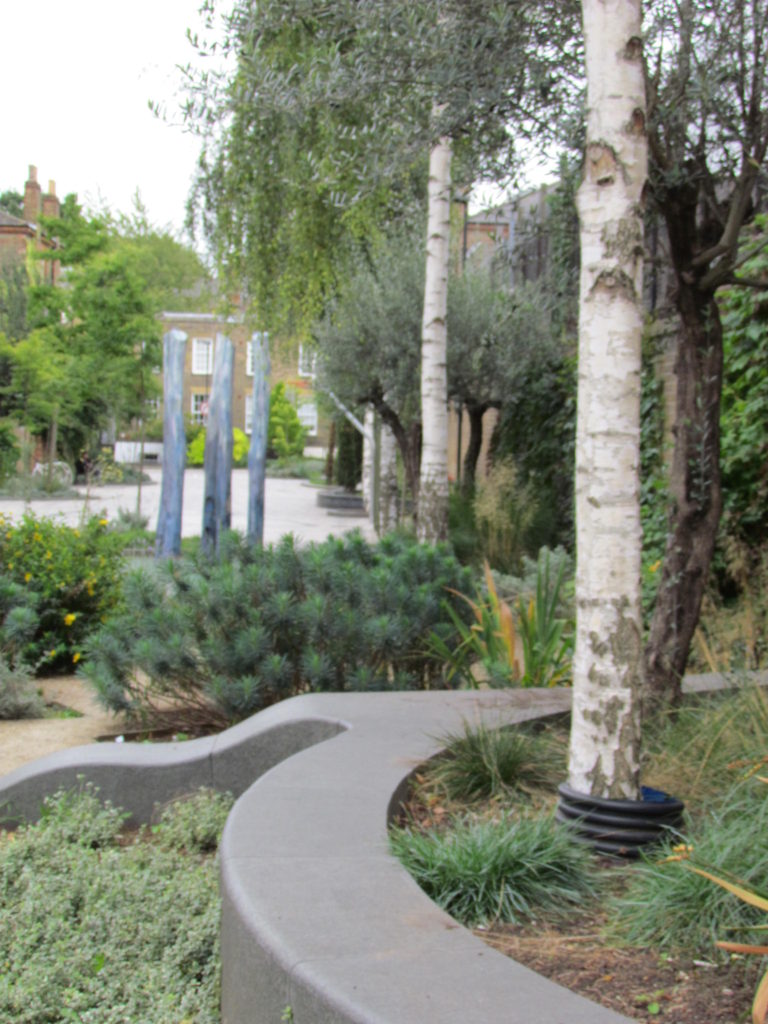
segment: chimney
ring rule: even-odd
[[[25,184],[24,201],[24,219],[28,222],[33,223],[37,223],[41,210],[41,188],[37,180],[37,168],[33,165],[29,165],[29,178]]]
[[[60,203],[56,193],[55,181],[49,179],[48,192],[42,196],[42,212],[43,216],[51,218],[58,218],[60,215]]]

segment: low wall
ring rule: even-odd
[[[67,750],[20,768],[0,780],[0,823],[37,818],[44,795],[89,780],[100,787],[101,795],[126,808],[137,822],[150,820],[157,805],[204,785],[239,795],[227,822],[220,847],[222,899],[222,1024],[374,1024],[534,1024],[631,1024],[629,1019],[570,992],[486,946],[430,901],[388,851],[387,828],[415,766],[440,752],[446,733],[460,731],[464,721],[506,725],[563,712],[571,706],[569,690],[306,695],[276,705],[216,737],[177,744],[103,744]],[[709,676],[688,679],[687,689],[704,690],[725,685],[722,678]]]

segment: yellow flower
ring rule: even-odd
[[[657,560],[656,562],[649,566],[649,570],[651,573],[655,573],[661,565],[661,560]]]
[[[25,575],[24,579],[27,584],[32,578],[32,576],[31,572],[26,572]]]
[[[32,540],[38,542],[42,540],[42,536],[38,531],[34,531]]]
[[[50,550],[46,551],[45,558],[48,560],[52,559],[52,553]]]
[[[48,653],[48,657],[52,658],[55,657],[55,656],[57,652],[55,648],[51,649]]]
[[[101,518],[100,520],[99,518],[98,525],[101,526],[107,526],[109,521],[105,518]]]
[[[74,652],[72,660],[75,665],[79,660],[80,660],[81,656],[80,652]]]
[[[80,534],[79,530],[75,528],[73,531],[74,536],[79,538]]]
[[[77,617],[75,613],[68,613],[64,618],[64,622],[67,627],[71,626],[75,621]]]

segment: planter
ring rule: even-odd
[[[641,787],[642,799],[637,801],[596,797],[575,791],[565,783],[558,787],[560,798],[556,818],[568,826],[575,840],[592,846],[597,852],[628,858],[638,857],[643,849],[665,838],[669,830],[675,831],[681,827],[684,807],[682,802],[661,791],[645,787]]]

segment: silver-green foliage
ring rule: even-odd
[[[534,919],[543,912],[556,913],[582,904],[594,891],[589,855],[584,848],[577,846],[550,816],[524,817],[509,814],[491,821],[460,820],[444,831],[423,832],[408,828],[391,830],[390,847],[428,896],[463,924],[472,925],[494,921],[516,922]]]
[[[183,854],[170,843],[137,840],[120,847],[116,840],[125,816],[110,804],[101,805],[94,789],[86,787],[75,793],[60,792],[47,800],[42,820],[9,836],[0,834],[0,1024],[62,1024],[76,1020],[80,1024],[164,1024],[214,1024],[219,1020],[218,939],[219,902],[215,859]],[[159,840],[178,826],[171,813],[157,828]]]
[[[442,684],[440,667],[425,651],[430,632],[450,629],[443,607],[447,588],[466,589],[469,576],[446,547],[428,547],[392,535],[372,547],[358,535],[299,548],[290,536],[273,548],[254,547],[233,533],[222,540],[219,562],[201,557],[166,563],[155,572],[140,571],[125,578],[123,609],[92,638],[86,672],[106,707],[142,716],[173,699],[190,722],[227,725],[281,699],[310,691],[418,689]]]

